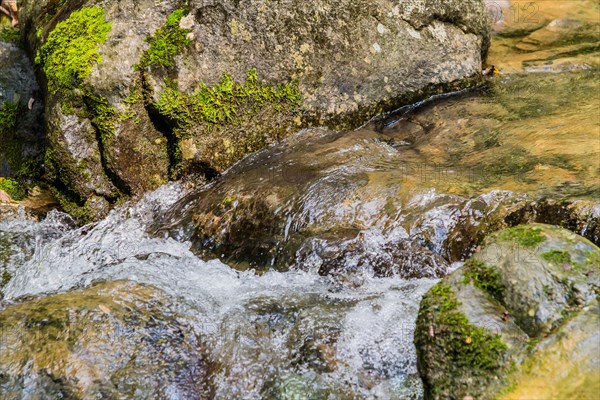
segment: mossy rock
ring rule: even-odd
[[[481,252],[475,255],[473,259],[493,269],[496,282],[488,288],[488,293],[493,294],[498,302],[505,305],[517,322],[528,335],[536,337],[552,331],[562,321],[564,313],[589,303],[595,296],[595,288],[600,286],[600,252],[596,246],[587,240],[563,228],[541,224],[530,224],[511,228],[489,236]]]
[[[81,224],[103,218],[116,202],[128,196],[140,194],[155,188],[168,181],[169,166],[168,141],[155,127],[141,102],[132,101],[141,89],[135,84],[111,87],[111,81],[99,88],[89,83],[90,76],[102,61],[101,47],[114,31],[105,9],[94,5],[82,8],[83,2],[61,2],[48,1],[37,4],[23,4],[23,17],[41,28],[35,35],[26,35],[29,40],[47,92],[46,112],[48,147],[45,156],[45,179],[51,184],[63,208],[73,214]]]
[[[587,333],[576,337],[583,345],[573,346],[574,356],[586,359],[594,335],[586,324],[598,324],[598,312],[588,312],[595,305],[600,284],[600,249],[586,239],[559,227],[540,224],[529,224],[504,230],[489,236],[480,250],[461,268],[445,278],[425,295],[419,313],[415,338],[418,356],[418,367],[426,388],[426,398],[439,399],[461,399],[467,396],[480,399],[491,399],[512,391],[517,383],[532,374],[538,364],[548,357],[547,348],[560,348],[565,338],[561,332],[575,329],[569,328],[578,314],[587,313],[586,323],[577,322],[578,329]],[[585,374],[600,372],[597,365],[586,363]]]
[[[482,0],[429,1],[426,11],[388,0],[366,1],[344,0],[341,4],[323,0],[299,6],[295,3],[261,3],[229,0],[215,4],[192,2],[142,0],[128,3],[48,0],[22,0],[20,14],[26,46],[38,62],[38,72],[46,96],[50,150],[66,165],[62,170],[55,164],[47,178],[73,205],[84,207],[89,196],[102,196],[111,206],[121,199],[151,190],[171,179],[199,171],[212,178],[246,156],[308,126],[323,125],[344,129],[359,126],[374,116],[441,92],[473,85],[480,81],[481,61],[489,43],[486,9]],[[91,125],[95,138],[89,138],[68,121],[76,115],[79,125]],[[131,20],[145,21],[132,27]]]
[[[0,394],[5,398],[33,397],[38,398],[111,398],[124,396],[130,398],[164,398],[175,392],[188,399],[212,399],[210,378],[208,378],[210,365],[201,341],[190,327],[179,322],[176,317],[162,302],[163,294],[155,289],[128,282],[113,282],[94,286],[90,288],[28,301],[4,308],[0,314],[2,333],[0,348]]]
[[[597,304],[585,308],[571,319],[553,335],[542,341],[536,346],[534,354],[526,360],[520,370],[513,373],[509,378],[511,384],[497,398],[505,400],[517,400],[526,398],[537,399],[547,398],[592,400],[597,399],[600,388],[600,381],[598,377],[600,373],[597,357],[600,351],[600,333],[598,329],[598,324],[600,320],[600,308]]]

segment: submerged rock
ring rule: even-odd
[[[97,197],[112,203],[125,195],[142,193],[192,169],[215,175],[249,153],[277,141],[303,126],[325,124],[339,128],[356,127],[374,116],[450,88],[465,87],[479,78],[482,58],[490,42],[484,1],[421,1],[414,4],[397,4],[389,0],[295,3],[266,3],[258,1],[189,2],[187,10],[174,0],[158,3],[148,0],[126,3],[45,0],[35,1],[21,1],[21,22],[44,84],[49,145],[47,164],[51,165],[48,179],[60,184],[63,203],[85,208],[88,219],[104,214],[106,207]],[[75,43],[68,54],[64,47]]]
[[[426,397],[461,399],[467,396],[480,399],[497,398],[504,392],[525,390],[537,368],[547,362],[548,358],[565,356],[563,352],[553,355],[551,350],[567,347],[573,351],[569,356],[582,362],[570,364],[560,375],[581,374],[586,377],[597,376],[600,366],[592,358],[600,349],[596,328],[598,324],[597,294],[600,287],[600,249],[589,241],[567,230],[549,225],[531,224],[510,228],[489,236],[484,245],[463,267],[445,278],[425,295],[419,313],[415,338],[419,361],[418,366],[426,388]],[[586,380],[569,383],[568,389],[572,395],[589,393]],[[537,379],[548,379],[552,374]]]
[[[439,255],[407,238],[399,238],[397,234],[385,236],[378,232],[364,231],[355,238],[346,241],[315,239],[307,242],[298,250],[295,262],[295,268],[314,271],[324,276],[332,276],[338,278],[367,273],[379,277],[399,276],[405,279],[432,278],[440,278],[446,275],[450,267],[448,262]]]
[[[183,324],[161,303],[162,293],[155,289],[125,282],[114,282],[5,307],[0,312],[0,395],[4,398],[32,397],[37,398],[111,398],[115,397],[207,399],[211,398],[211,384],[208,378],[209,364],[200,340],[189,326]]]
[[[458,128],[449,129],[442,127],[415,135],[416,144],[395,146],[394,142],[407,132],[399,129],[376,131],[370,127],[347,133],[334,132],[323,129],[311,129],[245,159],[211,184],[181,199],[154,226],[153,232],[191,241],[196,252],[208,258],[219,257],[226,263],[240,269],[252,268],[285,270],[291,266],[332,274],[344,266],[345,272],[369,270],[380,276],[399,274],[406,277],[427,276],[442,276],[446,263],[441,257],[450,262],[460,261],[470,256],[489,233],[523,223],[536,222],[564,225],[597,243],[600,217],[597,202],[589,200],[570,200],[585,190],[595,190],[584,184],[564,200],[535,200],[539,194],[545,195],[549,189],[544,181],[526,180],[533,196],[507,190],[489,190],[490,185],[501,183],[509,188],[519,183],[512,170],[486,174],[484,170],[498,167],[496,157],[471,168],[469,158],[480,132],[475,127],[465,133]],[[437,154],[456,135],[463,140],[447,157],[459,161],[446,167],[428,164],[421,159],[430,152]],[[430,106],[405,118],[429,120]],[[513,147],[498,145],[494,151],[509,153]],[[452,108],[455,104],[447,100],[439,104]],[[586,172],[585,181],[596,183]],[[462,160],[453,154],[467,153]]]

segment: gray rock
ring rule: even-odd
[[[4,398],[167,398],[174,396],[189,399],[212,399],[208,370],[209,364],[203,344],[190,327],[178,321],[175,315],[164,306],[162,293],[156,289],[126,282],[114,282],[9,306],[0,312],[0,324],[2,328],[0,340],[0,392]]]
[[[389,0],[296,3],[291,1],[271,3],[256,0],[209,2],[190,2],[186,14],[173,14],[181,4],[173,1],[99,2],[22,1],[20,17],[29,48],[34,56],[52,36],[54,29],[80,7],[101,6],[111,27],[107,40],[97,43],[102,62],[91,61],[91,73],[76,77],[62,92],[47,91],[48,135],[51,149],[57,153],[64,168],[48,178],[61,185],[70,202],[82,207],[90,196],[100,196],[112,203],[125,195],[142,193],[192,169],[214,174],[224,170],[248,153],[275,142],[304,126],[325,124],[337,128],[354,128],[372,117],[443,90],[462,88],[479,79],[482,58],[489,44],[487,17],[483,0],[457,1],[426,0],[397,3]],[[193,95],[200,91],[219,97],[216,108]],[[153,42],[167,43],[170,50],[156,52]],[[229,75],[234,83],[233,93],[221,84]],[[77,128],[91,126],[96,133],[95,138]],[[55,82],[46,72],[43,80],[53,89]],[[108,127],[101,107],[110,107]],[[77,124],[64,123],[71,118],[78,118]],[[98,218],[98,210],[91,210],[91,218]],[[40,65],[42,73],[47,61],[43,59]]]

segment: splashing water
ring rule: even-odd
[[[529,219],[558,224],[571,221],[569,228],[598,242],[598,164],[597,122],[588,117],[598,108],[597,81],[596,54],[565,40],[556,42],[562,51],[557,55],[550,40],[557,34],[551,30],[531,34],[533,40],[506,34],[490,52],[490,59],[509,73],[491,81],[485,93],[469,93],[413,106],[378,129],[343,133],[314,129],[290,138],[287,144],[253,155],[233,168],[228,178],[211,186],[212,196],[195,208],[182,184],[171,183],[146,196],[137,204],[124,204],[99,223],[77,228],[68,215],[53,211],[40,223],[17,218],[0,222],[0,312],[16,303],[105,282],[128,281],[155,288],[163,294],[158,305],[176,313],[177,320],[194,329],[210,355],[214,398],[420,399],[424,391],[417,372],[413,335],[420,299],[439,277],[460,265],[447,262],[462,259],[490,232],[504,226],[508,215],[515,224]],[[219,260],[205,261],[197,256],[185,224],[161,238],[149,234],[169,210],[177,218],[186,213],[213,216],[212,211],[252,211],[257,198],[265,203],[264,240],[268,244],[299,240],[299,250],[291,253],[292,266],[288,272],[261,272],[236,270]],[[542,198],[593,201],[574,207],[542,203],[530,207],[531,201]],[[241,221],[232,219],[230,232],[241,232],[230,247],[236,251],[248,241],[247,230],[237,229]],[[170,399],[185,398],[175,385],[164,393]],[[209,234],[216,236],[224,230],[221,220]],[[67,367],[76,370],[81,364],[66,358]],[[119,338],[137,346],[134,338],[124,334]],[[160,349],[160,340],[149,340]]]
[[[121,206],[100,223],[76,229],[67,215],[52,211],[43,222],[35,223],[17,219],[0,223],[0,238],[20,237],[10,243],[12,278],[3,290],[5,304],[26,296],[63,292],[102,281],[127,280],[156,287],[164,292],[179,316],[192,326],[207,344],[212,356],[221,367],[215,373],[216,398],[260,398],[270,391],[309,391],[345,397],[420,398],[422,390],[416,369],[416,357],[412,340],[419,299],[435,283],[435,279],[404,280],[397,277],[377,278],[365,275],[360,286],[345,285],[310,271],[268,272],[260,276],[251,271],[239,272],[218,261],[203,261],[190,252],[190,243],[181,243],[169,238],[154,238],[146,233],[149,222],[186,193],[180,185],[173,183],[149,194],[138,204]]]

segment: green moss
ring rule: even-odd
[[[574,309],[564,308],[566,309],[562,309],[560,313],[560,317],[553,322],[550,331],[555,331],[564,325],[567,321],[571,320],[574,316],[578,314],[580,311],[579,309]]]
[[[4,288],[9,282],[12,278],[12,275],[6,270],[4,270],[1,275],[0,278],[0,289]],[[1,298],[1,293],[0,296]]]
[[[235,82],[229,74],[224,73],[220,82],[213,86],[202,84],[194,94],[187,95],[179,91],[173,81],[164,85],[164,90],[155,106],[160,114],[172,120],[180,127],[204,124],[213,125],[224,125],[254,115],[267,105],[272,105],[276,111],[280,111],[285,107],[292,109],[298,109],[301,103],[301,96],[296,83],[273,86],[258,82],[257,70],[253,69],[247,73],[245,84]],[[239,112],[243,107],[243,115]]]
[[[70,101],[66,100],[61,103],[61,108],[62,112],[66,115],[70,115],[75,113],[75,110],[72,103]]]
[[[0,135],[4,135],[10,133],[16,126],[17,119],[19,110],[19,102],[4,102],[0,107]]]
[[[60,191],[56,188],[52,186],[51,191],[53,195],[60,205],[63,211],[67,213],[74,218],[76,222],[80,225],[84,225],[93,222],[97,220],[95,211],[90,207],[89,203],[85,203],[83,206],[78,204],[78,202],[73,199],[66,194]]]
[[[429,397],[433,398],[454,393],[462,386],[469,384],[475,397],[480,389],[488,386],[487,381],[499,375],[500,371],[510,367],[506,355],[508,347],[499,335],[495,335],[482,328],[472,325],[467,318],[459,309],[460,304],[451,287],[444,284],[438,284],[431,289],[422,300],[418,319],[418,326],[415,336],[415,343],[419,353],[419,362],[421,371],[426,373],[424,377]]]
[[[17,123],[22,106],[17,102],[5,102],[0,107],[0,153],[2,153],[18,180],[29,180],[36,179],[39,175],[41,167],[40,162],[37,158],[23,157],[23,142],[17,132]]]
[[[139,123],[139,118],[136,112],[136,106],[144,104],[143,90],[140,83],[136,80],[135,84],[130,87],[130,92],[128,96],[123,100],[124,105],[123,110],[118,116],[118,120],[122,122],[130,119],[134,119],[134,122]]]
[[[15,168],[15,175],[17,179],[25,181],[35,181],[39,179],[41,175],[42,167],[41,157],[37,156],[34,158],[30,158],[24,159],[21,157],[20,161]]]
[[[452,368],[466,368],[472,371],[493,371],[504,366],[503,355],[508,346],[503,342],[499,335],[493,335],[482,328],[473,326],[465,315],[458,310],[460,304],[453,292],[451,287],[443,284],[439,284],[433,288],[423,302],[421,306],[433,314],[435,323],[441,337],[437,339],[447,350],[447,355],[451,358]]]
[[[44,178],[49,181],[54,181],[58,179],[59,170],[56,163],[56,159],[53,148],[48,147],[45,149],[43,162],[44,166]]]
[[[235,201],[235,197],[229,196],[228,196],[223,199],[223,203],[222,203],[224,207],[229,208]]]
[[[129,95],[124,99],[124,103],[128,105],[134,105],[138,103],[143,101],[143,95],[140,87],[137,83],[131,87]]]
[[[520,245],[526,247],[532,247],[541,243],[546,240],[542,234],[542,230],[539,228],[534,228],[523,226],[518,226],[513,228],[507,229],[501,232],[499,236],[501,240],[509,240],[516,241]]]
[[[82,118],[88,119],[96,129],[103,143],[107,143],[114,135],[117,125],[123,118],[109,102],[107,98],[97,95],[90,87],[83,85],[79,95],[69,95],[61,104],[61,109],[64,114],[70,115],[75,114]]]
[[[570,253],[566,251],[556,250],[552,250],[541,254],[541,257],[548,262],[552,264],[559,265],[571,264],[571,257]]]
[[[19,30],[9,27],[0,27],[0,42],[4,42],[16,44],[20,44],[20,34]]]
[[[167,17],[166,24],[155,32],[154,36],[147,37],[146,40],[150,46],[143,54],[137,67],[139,69],[144,69],[152,65],[160,65],[164,67],[172,67],[174,63],[174,56],[182,51],[190,42],[186,37],[190,30],[180,28],[179,24],[182,18],[188,14],[188,11],[183,9],[176,10]]]
[[[17,181],[13,179],[9,178],[0,178],[0,189],[8,194],[12,199],[17,200],[21,200],[25,197],[26,193],[25,188]]]
[[[562,266],[571,266],[581,273],[587,274],[600,271],[600,252],[596,250],[585,251],[583,259],[578,259],[578,262],[572,259],[571,254],[567,252],[554,250],[542,254],[545,260],[552,264]]]
[[[596,270],[600,269],[600,251],[595,250],[591,250],[585,253],[585,259],[582,264],[583,267],[591,267]]]
[[[84,94],[83,99],[85,106],[86,116],[95,127],[100,135],[101,140],[105,143],[109,141],[113,137],[118,121],[118,115],[116,109],[110,105],[107,99],[101,96],[94,94],[91,90],[86,88],[83,92]]]
[[[506,288],[501,279],[501,274],[494,268],[486,265],[482,262],[471,257],[464,265],[464,283],[466,284],[473,283],[474,286],[489,294],[493,298],[502,303],[504,294]]]
[[[48,80],[48,88],[53,93],[63,92],[78,87],[83,80],[91,73],[94,64],[99,63],[102,59],[98,51],[98,45],[104,43],[111,29],[111,24],[105,20],[105,11],[98,7],[89,7],[74,12],[64,21],[58,23],[39,50],[35,60],[37,64],[41,65]]]

